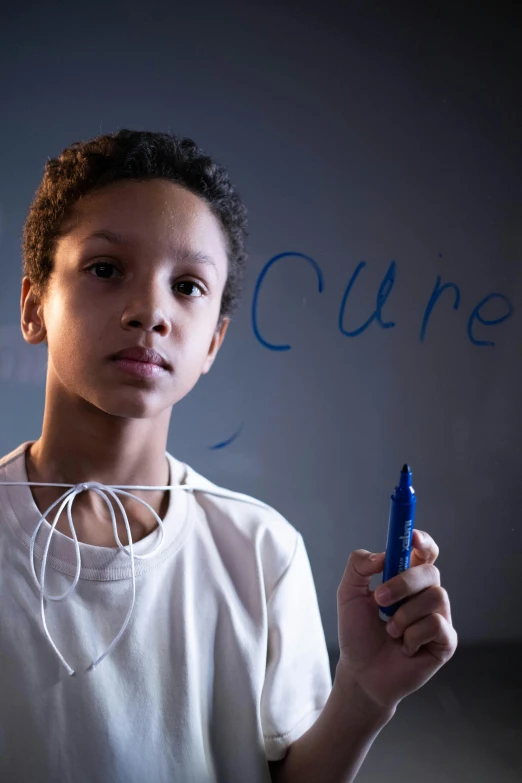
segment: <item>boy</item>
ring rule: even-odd
[[[399,701],[427,681],[454,652],[456,641],[447,597],[434,564],[438,551],[431,537],[415,530],[411,569],[387,583],[392,594],[378,597],[380,605],[408,599],[386,626],[379,618],[377,596],[368,588],[371,576],[382,571],[384,553],[352,552],[338,591],[340,658],[333,687],[311,571],[302,538],[277,512],[256,500],[217,487],[165,451],[171,409],[211,367],[225,336],[237,297],[244,260],[245,210],[225,171],[191,142],[168,134],[121,131],[68,147],[58,159],[49,160],[24,228],[21,310],[23,335],[29,344],[48,343],[48,364],[43,432],[37,441],[23,444],[0,462],[0,657],[0,780],[144,783],[225,781],[247,783],[353,781],[374,738],[393,715]]]

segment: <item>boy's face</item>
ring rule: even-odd
[[[218,324],[222,294],[227,276],[226,242],[220,224],[204,201],[178,185],[161,179],[142,182],[119,182],[80,200],[56,247],[53,271],[41,304],[34,299],[28,279],[24,280],[22,292],[22,326],[26,340],[35,344],[47,338],[49,358],[48,386],[81,398],[111,415],[133,418],[153,417],[180,400],[193,388],[202,373],[208,372],[224,337],[229,319]],[[156,350],[163,358],[164,367],[145,367],[115,359],[117,352],[138,346]],[[104,231],[122,235],[122,243],[89,235]]]

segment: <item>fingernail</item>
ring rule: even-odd
[[[371,556],[369,558],[370,561],[376,561],[379,557],[381,555],[373,553],[375,554],[371,554]]]
[[[429,539],[428,535],[427,535],[423,533],[420,536],[420,543],[421,545],[425,545],[428,543]]]
[[[391,593],[389,589],[384,587],[381,587],[376,590],[376,597],[379,603],[384,606],[389,602],[391,597]]]
[[[390,636],[394,638],[398,638],[400,635],[400,633],[394,621],[392,620],[386,624],[386,630]]]

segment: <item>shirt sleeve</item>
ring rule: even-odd
[[[296,546],[290,562],[269,598],[267,606],[268,620],[268,648],[265,680],[261,697],[261,717],[267,761],[275,761],[284,758],[289,745],[306,732],[320,714],[329,696],[332,686],[328,653],[310,564],[302,536],[298,532]]]

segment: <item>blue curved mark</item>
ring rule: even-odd
[[[257,324],[257,303],[260,289],[266,275],[271,266],[282,259],[288,257],[296,257],[304,259],[312,265],[316,273],[318,281],[318,290],[321,294],[323,290],[323,274],[318,264],[310,257],[304,254],[296,252],[284,252],[275,256],[268,261],[263,268],[259,276],[255,287],[252,305],[252,325],[255,336],[260,343],[269,350],[276,351],[285,351],[290,350],[291,346],[284,344],[276,344],[270,343],[263,338],[260,333]]]
[[[482,299],[476,306],[472,312],[468,321],[467,329],[467,333],[470,340],[474,345],[483,346],[493,346],[496,344],[492,341],[476,339],[473,334],[473,323],[475,319],[485,326],[491,326],[503,322],[513,314],[513,306],[508,297],[500,293],[491,293]],[[480,309],[489,301],[496,297],[502,299],[508,304],[508,312],[498,318],[490,320],[483,318],[480,313]]]
[[[210,450],[217,450],[222,449],[230,445],[233,441],[237,439],[243,428],[243,422],[239,427],[233,435],[227,439],[214,445],[209,447]]]
[[[431,313],[435,305],[443,291],[449,288],[453,288],[455,292],[455,298],[453,306],[454,311],[458,309],[460,302],[460,290],[456,284],[449,282],[441,286],[441,276],[439,275],[436,279],[436,283],[426,307],[421,327],[420,336],[420,341],[423,342],[425,337],[426,330]]]
[[[376,300],[376,308],[374,312],[360,328],[350,331],[344,328],[343,323],[346,304],[352,288],[357,278],[362,270],[366,265],[366,261],[361,261],[356,268],[345,290],[340,309],[338,325],[342,334],[351,337],[356,337],[368,328],[375,319],[384,330],[395,326],[395,321],[382,321],[382,310],[395,282],[396,268],[396,262],[392,261],[383,280],[379,288]]]

